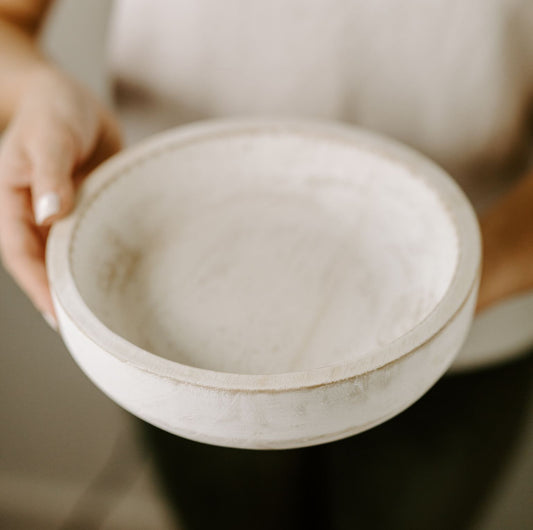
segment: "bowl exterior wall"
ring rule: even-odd
[[[441,331],[415,350],[380,368],[345,380],[304,388],[271,391],[225,390],[201,386],[160,376],[118,359],[91,341],[75,324],[56,300],[56,309],[63,338],[73,357],[89,378],[105,393],[128,411],[148,422],[177,435],[201,442],[230,447],[256,449],[278,449],[308,446],[344,438],[370,428],[401,412],[424,394],[446,371],[462,346],[470,326],[475,306],[477,287],[473,287],[458,311]]]

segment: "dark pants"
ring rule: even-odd
[[[417,403],[392,420],[369,431],[344,440],[310,448],[278,451],[254,451],[214,447],[182,439],[142,423],[143,436],[153,453],[163,486],[174,509],[188,529],[277,530],[292,529],[457,530],[467,528],[492,489],[512,451],[514,442],[523,429],[528,403],[532,396],[533,355],[525,359],[476,373],[444,377]]]

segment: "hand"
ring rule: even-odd
[[[478,299],[478,312],[508,297],[533,289],[533,173],[527,176],[483,216],[480,221],[484,248],[483,253],[483,260],[482,279]]]
[[[82,178],[92,169],[120,148],[119,130],[113,118],[91,95],[62,73],[49,69],[42,69],[31,77],[0,146],[0,254],[6,269],[49,322],[55,320],[44,261],[46,241],[51,224],[68,213],[74,205],[75,191]]]

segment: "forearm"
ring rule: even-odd
[[[478,300],[478,309],[483,309],[508,297],[533,289],[533,171],[530,171],[503,197],[480,218],[484,245],[483,272],[481,285]]]
[[[50,2],[40,1],[26,2],[30,6],[25,10],[20,8],[25,2],[17,3],[17,9],[8,5],[13,2],[0,0],[0,130],[4,128],[6,124],[10,119],[32,75],[37,71],[51,66],[39,48],[36,37],[38,29]]]

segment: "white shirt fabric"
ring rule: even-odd
[[[111,25],[110,69],[118,83],[118,105],[132,140],[178,124],[205,118],[256,114],[315,117],[349,122],[389,135],[421,151],[439,163],[458,180],[479,210],[486,207],[527,168],[533,94],[533,0],[156,0],[118,0]]]

